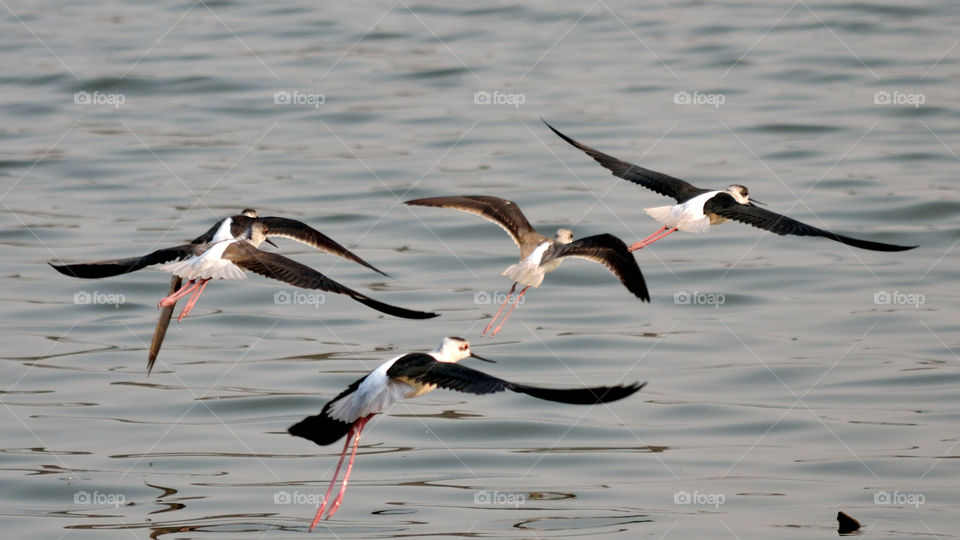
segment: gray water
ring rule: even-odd
[[[430,349],[445,335],[462,335],[498,364],[466,363],[507,379],[556,387],[650,381],[641,393],[606,407],[565,406],[516,395],[477,396],[441,391],[400,403],[368,424],[343,507],[310,537],[369,538],[421,537],[834,538],[838,509],[859,518],[870,538],[954,537],[960,523],[958,281],[958,98],[960,6],[952,3],[803,2],[779,3],[498,2],[467,6],[402,0],[360,3],[3,3],[0,175],[3,350],[0,354],[0,509],[7,538],[284,538],[304,535],[342,446],[319,447],[284,431],[366,372],[397,353]],[[532,291],[496,339],[479,337],[497,304],[483,302],[511,285],[500,273],[518,254],[502,230],[466,213],[401,205],[407,198],[466,193],[491,194],[515,200],[544,234],[569,225],[579,237],[608,232],[632,243],[658,227],[641,209],[671,201],[613,176],[544,128],[541,116],[579,141],[710,188],[741,182],[774,211],[860,238],[921,246],[904,253],[874,253],[815,238],[779,237],[735,223],[701,235],[679,233],[636,254],[653,296],[650,305],[635,300],[602,266],[571,259]],[[145,352],[169,278],[153,269],[99,281],[70,280],[45,264],[131,256],[183,242],[244,207],[306,221],[394,276],[395,281],[284,239],[278,250],[378,300],[443,314],[438,320],[414,321],[386,317],[340,295],[302,296],[287,305],[273,299],[296,290],[265,278],[210,284],[190,318],[172,325],[155,372],[146,377]]]

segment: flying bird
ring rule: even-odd
[[[560,228],[553,240],[537,232],[514,202],[493,196],[467,195],[424,198],[406,201],[407,205],[450,208],[474,214],[498,225],[508,233],[520,249],[520,261],[504,270],[501,274],[511,278],[514,282],[506,298],[481,335],[486,335],[510,300],[519,284],[525,285],[499,325],[490,334],[494,337],[503,326],[513,310],[530,287],[539,287],[547,273],[554,271],[566,257],[584,258],[602,264],[616,276],[630,292],[643,301],[649,301],[650,297],[640,269],[624,242],[613,235],[603,234],[587,237],[574,241],[572,230]]]
[[[310,526],[311,532],[330,505],[326,519],[332,518],[341,504],[353,466],[361,433],[369,420],[403,398],[417,397],[438,388],[474,394],[489,394],[508,390],[529,395],[540,399],[562,403],[587,405],[610,402],[625,398],[643,388],[646,383],[635,383],[627,386],[597,387],[570,389],[552,389],[513,383],[458,364],[459,361],[470,357],[492,362],[473,353],[468,342],[460,337],[445,337],[437,347],[428,353],[412,353],[394,357],[356,381],[324,406],[320,414],[308,417],[288,428],[290,434],[310,440],[321,446],[332,444],[347,436],[335,472],[321,504]],[[352,450],[338,494],[331,504],[330,497],[351,442]]]
[[[184,296],[191,295],[177,321],[184,319],[193,308],[210,279],[246,279],[246,270],[302,288],[315,289],[346,295],[376,310],[402,318],[421,319],[434,317],[438,314],[410,310],[380,302],[339,284],[313,269],[281,255],[257,249],[264,242],[274,245],[270,237],[290,238],[357,263],[386,276],[387,275],[320,232],[299,221],[278,217],[258,217],[256,210],[246,209],[239,215],[225,218],[188,244],[157,250],[144,256],[104,261],[63,265],[48,263],[60,273],[74,277],[89,279],[110,277],[139,270],[151,266],[174,274],[169,295],[159,301],[158,307],[163,309],[154,336],[148,358],[148,373],[151,371],[170,320],[174,304]],[[186,285],[180,286],[182,279],[188,279]]]
[[[750,199],[748,188],[739,184],[730,185],[726,190],[710,190],[697,187],[683,180],[622,161],[568,137],[544,121],[548,128],[565,141],[584,152],[616,176],[644,187],[662,195],[674,198],[679,204],[645,209],[646,213],[662,224],[662,228],[646,238],[631,245],[630,251],[638,250],[678,230],[689,232],[707,232],[711,226],[732,220],[740,222],[781,235],[824,237],[850,246],[868,250],[892,252],[912,249],[918,246],[902,246],[858,239],[824,230],[756,206],[760,201]]]

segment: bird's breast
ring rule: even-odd
[[[721,224],[729,221],[729,219],[712,212],[707,212],[706,214],[710,221],[711,225]]]
[[[396,382],[406,384],[412,388],[403,396],[406,398],[415,398],[432,391],[436,389],[436,384],[426,384],[415,381],[406,377],[398,377],[393,380]]]

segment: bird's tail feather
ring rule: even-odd
[[[346,435],[351,428],[352,424],[339,421],[322,414],[307,417],[292,426],[288,428],[288,432],[292,435],[308,439],[321,446],[331,444],[337,441]]]
[[[537,265],[525,264],[525,261],[510,266],[503,271],[502,275],[506,276],[514,281],[526,286],[539,287],[542,282],[545,274],[539,270]]]

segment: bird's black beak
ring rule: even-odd
[[[482,357],[471,352],[470,357],[474,358],[490,363],[496,363],[496,361]]]
[[[766,206],[766,203],[751,198],[749,201],[751,204],[762,205]]]
[[[278,248],[278,246],[272,241],[268,238],[267,239],[266,237],[265,242],[273,246]]]

